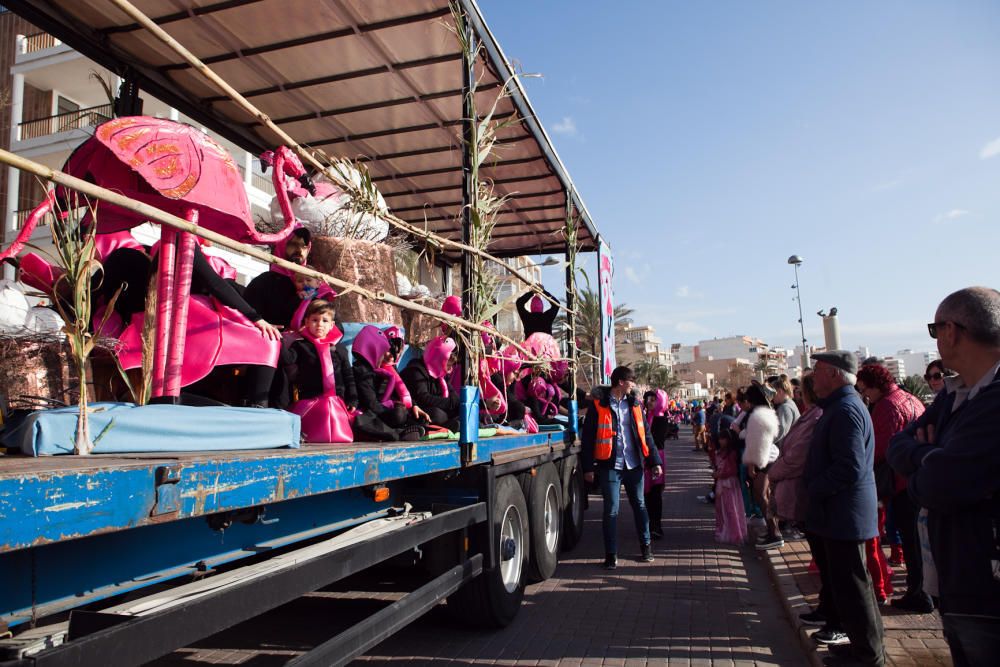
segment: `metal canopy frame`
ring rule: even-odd
[[[400,0],[390,3],[338,0],[310,4],[305,0],[229,0],[201,5],[194,0],[145,0],[143,9],[239,90],[305,146],[336,147],[335,154],[366,163],[375,182],[394,184],[385,196],[391,211],[408,223],[434,222],[434,232],[454,238],[462,232],[454,192],[462,188],[462,56],[457,41],[451,45],[444,30],[450,22],[448,0]],[[568,173],[475,1],[457,0],[483,50],[477,87],[481,107],[491,103],[506,80],[510,97],[502,102],[495,117],[520,119],[499,138],[500,153],[489,169],[498,193],[511,197],[503,218],[517,233],[496,235],[488,251],[497,257],[565,251],[554,217],[530,218],[531,210],[565,209],[568,199],[580,215],[579,251],[597,249],[597,230]],[[185,61],[167,51],[132,20],[102,0],[7,0],[6,6],[82,53],[238,145],[255,153],[274,148],[277,139],[263,126],[202,81]],[[251,31],[249,21],[270,17],[280,8],[284,22],[272,41],[261,41],[261,31]],[[553,198],[519,209],[518,198]],[[312,59],[317,48],[334,55]],[[544,193],[525,192],[534,184],[543,186]],[[299,68],[288,65],[299,58],[310,66]],[[440,183],[454,172],[454,186]]]

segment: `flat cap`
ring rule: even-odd
[[[811,355],[811,359],[824,362],[852,374],[856,374],[858,370],[857,358],[854,353],[846,350],[834,350],[832,351],[815,353]]]

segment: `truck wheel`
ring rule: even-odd
[[[528,510],[530,521],[530,555],[528,567],[529,581],[538,582],[546,580],[554,574],[557,564],[563,511],[562,496],[562,482],[554,464],[550,462],[539,467],[535,476],[529,477]]]
[[[584,523],[584,509],[585,493],[582,469],[579,464],[579,459],[577,455],[571,455],[564,460],[562,469],[563,495],[565,506],[563,517],[562,548],[565,552],[572,550],[582,539]]]
[[[450,597],[448,603],[458,618],[475,626],[489,628],[502,628],[510,624],[516,616],[524,595],[529,548],[528,512],[524,494],[515,476],[507,475],[496,480],[492,512],[495,520],[492,537],[497,556],[496,567],[485,571]]]

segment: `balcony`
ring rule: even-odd
[[[45,49],[52,48],[63,43],[50,34],[44,32],[40,32],[24,36],[21,48],[21,53],[26,54],[34,53]]]
[[[111,103],[102,105],[86,108],[42,118],[25,121],[18,125],[18,141],[26,141],[74,130],[89,129],[111,119],[113,112]]]

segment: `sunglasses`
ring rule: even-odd
[[[942,372],[936,372],[935,373],[925,374],[925,380],[933,380],[937,381],[942,380],[945,376]]]
[[[938,326],[945,324],[950,324],[955,327],[959,329],[967,329],[962,325],[953,321],[941,321],[939,322],[933,322],[927,324],[929,334],[932,339],[936,339],[938,334]]]

